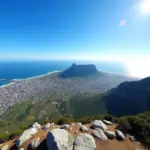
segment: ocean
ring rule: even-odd
[[[99,62],[95,61],[0,61],[0,86],[10,83],[13,79],[24,79],[32,77],[37,76],[44,74],[46,74],[53,71],[58,71],[66,69],[72,65],[73,63],[80,64],[95,64],[98,70],[105,71],[103,72],[108,72],[120,74],[128,74],[128,72],[125,65],[119,62],[97,61]]]

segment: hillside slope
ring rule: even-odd
[[[107,113],[117,116],[133,115],[144,112],[150,109],[150,77],[137,81],[125,82],[120,84],[117,88],[112,89],[109,91],[102,94],[94,95],[94,94],[89,96],[85,95],[86,94],[79,96],[72,96],[68,101],[68,110],[69,108],[71,114],[75,117],[83,117],[87,115],[91,116],[92,115],[102,114]]]
[[[130,115],[140,113],[148,110],[149,108],[150,110],[150,77],[138,81],[126,82],[125,82],[119,85],[117,88],[110,91],[107,96],[103,97],[106,101],[107,108],[108,112],[112,114],[117,116]]]
[[[105,100],[101,99],[101,95],[85,94],[84,95],[80,95],[68,97],[67,102],[66,104],[69,112],[74,118],[79,118],[87,116],[91,116],[96,115],[103,114],[107,113],[107,109],[106,107]]]

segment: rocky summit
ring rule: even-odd
[[[0,145],[0,149],[5,150],[19,150],[17,149],[24,150],[76,150],[105,150],[103,149],[112,150],[137,150],[135,149],[144,150],[148,150],[143,147],[142,147],[140,142],[136,141],[136,139],[132,136],[135,140],[131,140],[130,135],[124,135],[124,133],[119,130],[116,130],[116,129],[118,125],[114,122],[110,125],[105,124],[109,130],[104,131],[99,128],[93,129],[91,128],[93,124],[96,120],[94,122],[94,120],[89,123],[85,124],[84,123],[84,128],[88,128],[86,132],[81,130],[82,124],[80,123],[74,122],[70,122],[70,124],[68,124],[68,128],[62,130],[62,126],[66,126],[66,124],[60,125],[53,123],[48,123],[44,125],[40,125],[40,128],[37,129],[34,125],[39,123],[34,123],[31,127],[25,130],[20,137],[14,138],[10,139],[12,140],[7,141]],[[47,131],[45,131],[43,127],[47,126]],[[113,133],[113,139],[109,139],[110,135],[112,136]],[[102,120],[98,120],[96,121],[100,121]],[[105,133],[108,132],[108,134]],[[121,141],[119,139],[120,137]]]

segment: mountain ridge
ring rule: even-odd
[[[126,115],[130,115],[134,114],[141,113],[148,110],[150,107],[150,77],[148,77],[138,81],[124,82],[120,84],[117,88],[113,89],[109,92],[107,96],[104,97],[105,100],[106,98],[108,110],[114,115],[121,116]]]

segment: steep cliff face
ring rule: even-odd
[[[65,78],[73,77],[86,76],[92,75],[97,73],[98,71],[96,68],[96,66],[91,64],[87,65],[79,65],[73,64],[72,66],[65,70],[60,74],[60,77]]]

